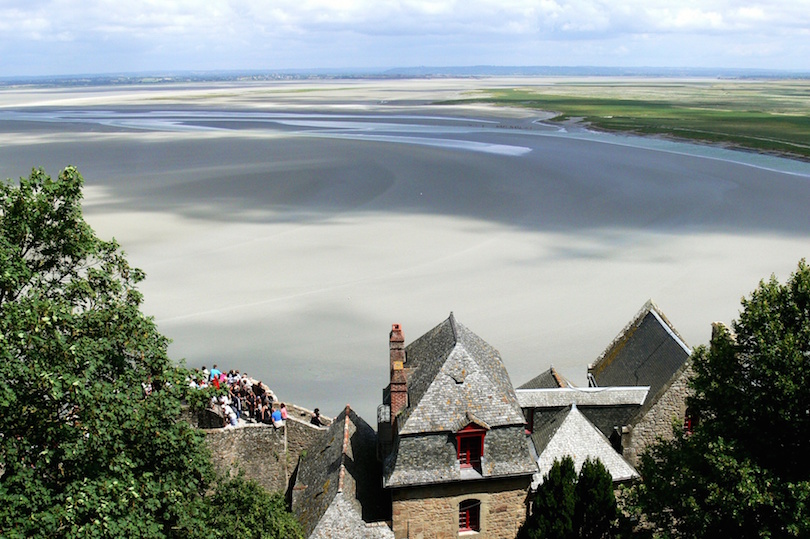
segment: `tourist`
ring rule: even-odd
[[[262,381],[257,381],[259,382],[254,383],[252,387],[253,391],[257,397],[261,397],[265,395],[265,392]]]
[[[279,409],[274,407],[271,416],[273,426],[277,429],[283,427],[285,423],[282,417],[282,415]]]
[[[271,411],[268,402],[267,396],[263,395],[261,398],[260,419],[260,422],[267,424],[270,424],[272,420],[271,417]]]
[[[250,418],[252,418],[255,422],[256,418],[256,413],[257,399],[255,395],[252,391],[246,391],[246,400],[247,410]]]
[[[219,380],[219,378],[222,373],[217,367],[217,364],[214,364],[209,374],[211,380]]]
[[[280,407],[280,411],[282,419],[286,421],[288,417],[287,411],[285,403],[281,403]]]
[[[322,426],[323,424],[322,420],[321,420],[319,408],[315,408],[315,409],[310,421],[311,424],[317,426]]]

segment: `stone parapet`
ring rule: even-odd
[[[266,489],[272,491],[286,492],[289,479],[302,452],[314,442],[326,430],[309,424],[308,420],[299,419],[291,415],[287,421],[285,427],[277,429],[269,425],[257,424],[249,424],[238,428],[216,429],[202,429],[206,434],[206,442],[212,454],[212,460],[217,471],[224,474],[233,474],[239,469],[245,470],[246,476],[256,481]]]

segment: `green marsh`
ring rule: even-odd
[[[723,144],[743,149],[773,153],[795,158],[810,159],[810,80],[710,81],[582,81],[552,82],[531,87],[481,90],[462,102],[480,102],[550,111],[557,114],[551,121],[560,122],[580,118],[596,129],[673,137],[708,143]]]

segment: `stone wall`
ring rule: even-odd
[[[301,453],[317,439],[327,428],[312,426],[305,417],[300,418],[291,414],[283,428],[277,429],[269,425],[257,424],[249,424],[239,428],[217,429],[203,429],[206,434],[206,442],[212,454],[212,462],[219,473],[235,473],[237,469],[242,468],[248,477],[256,481],[268,490],[286,492],[289,480],[296,466]]]
[[[670,386],[664,389],[658,401],[634,424],[628,427],[628,433],[623,433],[622,438],[623,455],[628,462],[634,466],[638,465],[643,451],[658,438],[671,439],[673,435],[673,422],[683,423],[686,410],[686,398],[691,392],[688,386],[688,382],[694,372],[688,363]]]
[[[480,532],[468,532],[478,539],[514,539],[527,514],[527,493],[531,477],[465,482],[398,489],[392,492],[392,526],[396,539],[447,539],[459,537],[459,506],[462,501],[472,499],[480,501]]]

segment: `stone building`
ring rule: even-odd
[[[692,351],[662,312],[652,301],[648,301],[592,365],[588,367],[589,387],[619,386],[649,386],[649,391],[641,406],[634,409],[625,409],[615,417],[601,418],[594,422],[632,465],[637,465],[640,453],[658,437],[668,438],[673,435],[672,423],[684,423],[688,429],[689,423],[685,400],[689,392],[688,381],[692,374],[690,358]]]
[[[396,538],[444,539],[471,533],[482,538],[514,538],[526,516],[528,488],[537,465],[531,455],[522,412],[507,372],[496,350],[457,321],[451,312],[449,318],[406,347],[401,327],[395,323],[389,336],[390,356],[390,385],[383,390],[383,403],[378,412],[379,453],[384,462],[383,485],[390,494],[392,507],[392,529]]]
[[[312,539],[342,538],[371,539],[392,539],[394,536],[386,521],[390,516],[390,504],[382,489],[381,467],[376,457],[377,441],[375,431],[347,405],[344,410],[300,458],[292,489],[292,510],[304,528],[305,536]]]
[[[685,401],[691,372],[689,360],[691,350],[653,301],[648,301],[631,321],[610,344],[605,351],[588,369],[589,388],[576,388],[556,372],[553,367],[520,386],[515,393],[524,412],[538,468],[532,486],[537,487],[554,460],[571,455],[578,470],[587,458],[600,458],[617,483],[638,477],[635,466],[642,451],[658,437],[672,437],[672,422],[682,422],[687,417]]]
[[[407,346],[400,324],[394,324],[389,335],[389,384],[383,391],[376,432],[348,406],[328,428],[316,428],[292,414],[284,431],[258,427],[209,433],[209,444],[221,469],[238,462],[250,475],[264,477],[263,486],[281,490],[299,453],[298,466],[290,482],[292,507],[309,538],[353,537],[373,539],[443,539],[468,536],[513,539],[527,516],[528,497],[557,458],[570,454],[579,469],[586,458],[600,458],[617,483],[639,476],[634,468],[640,451],[659,436],[672,436],[672,422],[684,420],[691,351],[654,303],[648,302],[588,370],[589,388],[575,388],[552,367],[515,390],[497,351],[451,316]],[[268,452],[253,449],[270,447],[274,459],[253,458]]]
[[[532,447],[539,468],[532,481],[532,488],[536,488],[542,481],[543,477],[551,468],[554,461],[570,455],[578,472],[588,458],[598,459],[604,464],[616,484],[639,477],[637,471],[621,455],[597,424],[610,425],[618,418],[627,417],[640,408],[648,393],[648,387],[620,387],[598,388],[554,387],[528,388],[524,385],[516,390],[518,400],[527,418],[527,432],[531,433]]]

